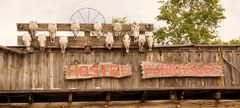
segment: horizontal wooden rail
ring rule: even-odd
[[[60,31],[71,31],[70,26],[72,25],[69,23],[57,23],[57,30]],[[153,24],[148,24],[142,23],[144,24],[140,24],[140,32],[151,31],[155,28],[154,27]],[[94,29],[93,24],[80,24],[80,31],[94,31]],[[28,31],[29,29],[29,24],[27,23],[17,23],[17,31]],[[108,32],[113,31],[113,25],[111,24],[102,24],[103,28],[102,32]],[[48,31],[48,23],[38,23],[38,31]],[[123,24],[122,27],[123,29],[122,30],[123,32],[130,31],[131,29],[131,24]]]
[[[15,53],[20,54],[26,54],[26,52],[21,51],[14,49],[3,46],[0,45],[0,49],[1,49]]]

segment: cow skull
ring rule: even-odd
[[[78,22],[74,22],[72,23],[71,24],[71,29],[74,36],[75,41],[76,40],[80,30],[80,24]]]
[[[129,35],[127,34],[125,34],[123,38],[123,42],[125,49],[126,47],[126,51],[128,54],[129,50],[130,44],[131,39]]]
[[[140,33],[138,40],[139,51],[143,51],[143,48],[145,47],[143,47],[146,41],[145,35],[141,34]]]
[[[51,43],[54,43],[55,41],[56,34],[57,30],[57,24],[55,23],[49,23],[48,25],[48,29],[50,37]]]
[[[29,51],[30,51],[30,47],[32,39],[30,35],[28,33],[24,33],[26,34],[23,34],[22,39],[24,43],[25,47],[26,45],[26,50]]]
[[[46,38],[46,34],[39,34],[38,38],[39,46],[40,46],[40,50],[44,50],[46,46],[46,40],[47,42]]]
[[[108,32],[106,36],[105,42],[105,46],[109,49],[111,49],[112,48],[114,43],[114,39],[112,33]]]
[[[139,28],[140,30],[140,25],[135,22],[131,25],[131,28],[132,34],[134,38],[134,42],[137,42],[138,41],[139,33],[140,35],[140,31]]]
[[[101,38],[99,37],[102,36],[102,31],[101,33],[102,27],[102,26],[101,22],[96,22],[98,23],[94,23],[94,30],[97,37],[97,38]]]
[[[36,34],[38,29],[38,25],[36,21],[30,21],[29,24],[29,31],[28,31],[31,37],[31,38],[35,38],[36,36]]]
[[[113,28],[116,36],[119,36],[121,31],[122,31],[122,24],[120,23],[116,23],[112,25],[114,25],[114,28]]]
[[[148,33],[148,35],[146,37],[147,42],[149,49],[149,51],[152,51],[152,49],[154,41],[153,33],[152,32]]]
[[[63,36],[65,37],[60,37],[59,40],[60,45],[61,49],[61,52],[64,53],[65,53],[65,50],[67,46],[68,42],[68,37]]]

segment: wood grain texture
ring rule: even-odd
[[[57,23],[57,30],[60,31],[71,31],[70,26],[71,28],[71,24],[69,23]],[[153,24],[148,24],[142,23],[144,24],[140,24],[140,32],[148,31],[152,31],[154,28]],[[80,31],[94,31],[94,29],[93,24],[80,24]],[[17,23],[17,31],[28,31],[29,29],[29,24],[27,23]],[[113,31],[113,25],[111,24],[102,24],[102,29],[103,27],[102,31],[105,32],[109,32]],[[38,23],[38,31],[48,31],[48,23]],[[125,32],[127,31],[131,31],[131,24],[123,24],[122,27],[123,29],[121,30]]]
[[[144,52],[140,53],[138,49],[132,48],[129,53],[126,53],[124,49],[114,49],[110,50],[104,49],[95,49],[89,54],[84,54],[83,49],[73,48],[69,48],[63,55],[58,48],[53,48],[55,49],[48,48],[44,51],[36,50],[36,52],[30,53],[23,55],[16,54],[0,49],[0,79],[1,77],[0,86],[0,90],[39,90],[53,90],[57,89],[62,90],[87,89],[85,90],[117,89],[121,90],[140,89],[176,88],[180,87],[185,88],[201,88],[203,89],[225,87],[234,88],[240,88],[239,78],[240,80],[240,73],[226,62],[222,61],[221,57],[216,61],[216,53],[219,53],[218,48],[201,47],[201,51],[198,47],[185,47],[180,49],[175,47],[169,48],[154,48],[152,52]],[[142,79],[140,63],[143,61],[162,62],[171,62],[194,63],[198,62],[205,63],[219,62],[223,64],[224,77],[220,78],[187,78],[183,77],[177,78],[176,77],[170,78],[164,78]],[[93,64],[103,62],[111,62],[115,64],[131,64],[132,68],[132,75],[128,77],[119,79],[109,78],[101,78],[81,80],[65,80],[64,66],[74,63],[76,61],[80,64]],[[223,56],[232,63],[235,67],[240,68],[239,57],[240,59],[239,52],[237,47],[223,47]]]
[[[217,102],[214,100],[190,100],[178,101],[162,100],[154,100],[150,101],[143,102],[139,101],[112,101],[108,103],[104,101],[94,102],[77,102],[71,103],[65,102],[45,103],[24,104],[20,103],[10,104],[6,104],[0,105],[1,108],[70,108],[103,108],[107,107],[116,108],[161,108],[204,108],[239,108],[240,106],[240,101],[238,100],[225,100],[217,101]]]

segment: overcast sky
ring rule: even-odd
[[[0,45],[16,45],[17,39],[17,35],[23,34],[17,32],[16,27],[16,23],[27,23],[33,20],[42,23],[55,22],[68,23],[70,19],[72,14],[77,10],[81,8],[88,7],[93,8],[97,10],[102,13],[105,18],[107,23],[110,23],[113,16],[116,17],[120,17],[127,16],[128,20],[130,23],[134,21],[140,22],[141,21],[145,23],[154,23],[155,27],[161,26],[161,23],[157,22],[155,19],[159,12],[158,11],[160,4],[157,3],[158,0],[1,0],[0,9]],[[227,18],[221,24],[221,28],[219,28],[219,34],[223,40],[227,41],[233,38],[238,38],[240,35],[240,0],[222,0],[223,7],[225,8],[225,15]]]

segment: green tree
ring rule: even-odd
[[[159,2],[163,5],[159,8],[160,12],[160,16],[159,14],[156,19],[159,21],[163,21],[166,22],[166,26],[158,29],[155,33],[156,36],[158,40],[158,42],[165,42],[175,44],[210,44],[212,40],[216,39],[218,35],[216,29],[216,28],[220,26],[218,24],[226,17],[222,14],[224,10],[221,4],[219,4],[220,0],[167,0],[163,1],[163,0]]]
[[[113,17],[112,20],[112,24],[119,23],[126,23],[127,21],[127,17]]]
[[[229,45],[240,45],[240,40],[236,39],[233,39],[229,41]]]

